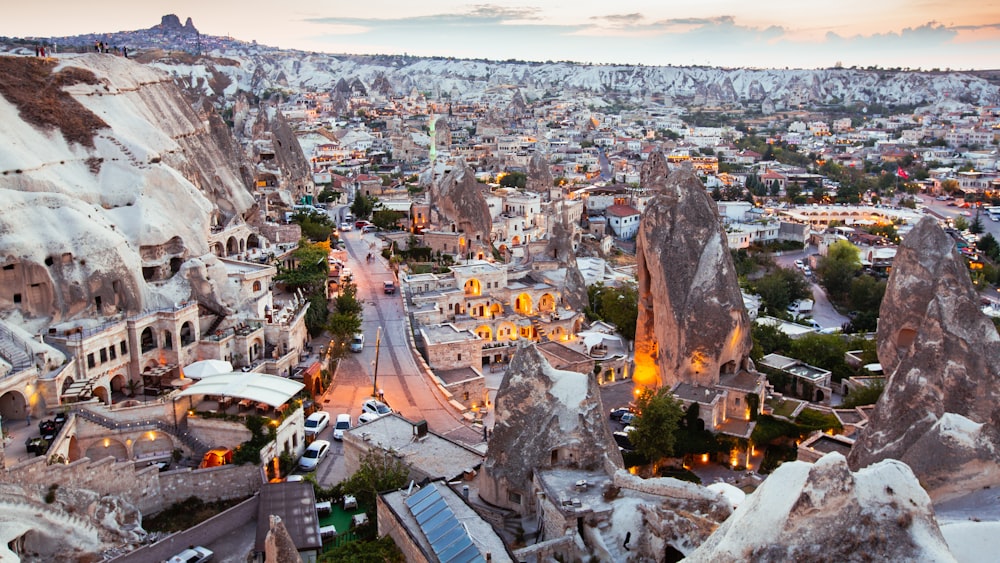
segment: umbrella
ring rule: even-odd
[[[200,379],[211,376],[220,374],[233,372],[233,367],[230,362],[221,360],[210,359],[195,362],[183,368],[182,372],[184,376],[194,379]]]

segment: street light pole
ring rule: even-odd
[[[372,396],[377,398],[377,374],[379,354],[380,347],[381,327],[378,327],[377,331],[376,340],[375,357],[373,375],[373,387]]]

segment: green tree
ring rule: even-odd
[[[842,403],[842,408],[854,408],[860,406],[875,404],[878,400],[884,389],[884,382],[879,381],[868,385],[860,387],[850,392]]]
[[[852,310],[861,312],[862,311],[878,312],[886,289],[886,282],[878,280],[870,276],[864,275],[856,277],[852,280],[849,294],[849,300]]]
[[[832,244],[828,249],[827,255],[819,260],[816,271],[819,282],[824,288],[832,301],[839,303],[844,303],[848,296],[853,278],[861,269],[859,250],[847,240],[841,240]]]
[[[629,340],[634,340],[638,313],[638,293],[635,284],[627,284],[620,287],[605,286],[600,282],[588,287],[589,306],[583,311],[592,320],[604,320],[613,324],[617,327],[622,336]]]
[[[407,215],[400,211],[385,209],[375,210],[372,216],[372,223],[381,230],[392,230],[398,228],[398,222]]]
[[[409,474],[409,467],[400,459],[385,450],[371,450],[361,458],[357,471],[345,480],[342,489],[344,493],[354,495],[360,504],[366,506],[370,510],[374,510],[376,497],[379,493],[400,488],[406,484]]]
[[[760,295],[765,309],[772,314],[782,314],[791,303],[797,300],[805,299],[812,296],[808,283],[805,278],[799,271],[785,268],[776,268],[771,272],[757,280],[753,285],[754,292]]]
[[[966,217],[958,216],[953,219],[952,224],[955,229],[959,231],[965,231],[970,228],[970,224]]]
[[[405,563],[405,557],[393,540],[391,536],[387,535],[371,541],[349,541],[322,553],[318,559],[319,563]]]
[[[853,375],[852,369],[846,364],[845,353],[851,349],[851,344],[843,339],[839,334],[828,334],[810,333],[792,341],[790,349],[791,355],[807,364],[829,370],[832,374],[832,380],[838,382],[844,378]]]
[[[791,347],[791,338],[775,326],[761,323],[753,323],[751,329],[751,335],[753,346],[751,350],[751,357],[754,361],[758,361],[764,356],[771,353],[788,353]]]
[[[307,295],[322,291],[328,275],[328,267],[327,260],[329,245],[309,243],[306,239],[302,239],[292,254],[296,266],[291,269],[280,271],[275,277],[276,281],[284,282],[289,290],[294,292],[300,289]]]
[[[375,207],[377,200],[375,197],[368,197],[359,193],[355,198],[355,199],[351,206],[351,211],[354,216],[359,219],[368,219]]]
[[[997,260],[1000,256],[1000,243],[998,243],[995,237],[990,233],[986,233],[976,244],[976,248],[992,259]]]
[[[526,185],[527,176],[524,172],[507,172],[502,175],[499,181],[500,185],[505,187],[524,188]]]
[[[968,228],[969,232],[973,234],[981,234],[985,231],[978,208],[974,219]]]
[[[675,436],[680,420],[684,413],[680,402],[671,395],[668,388],[662,387],[656,390],[644,389],[635,400],[638,414],[632,424],[634,428],[629,434],[629,439],[635,447],[637,452],[651,460],[654,464],[660,459],[672,456],[674,452]]]

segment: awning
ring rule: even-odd
[[[226,374],[218,374],[199,381],[181,392],[178,396],[213,395],[232,397],[265,403],[273,407],[277,407],[287,402],[305,387],[303,383],[276,376],[252,372],[235,372]]]
[[[183,368],[182,372],[184,376],[194,379],[200,379],[207,377],[225,373],[230,373],[234,371],[231,363],[227,361],[211,359],[209,360],[203,360],[195,362]]]

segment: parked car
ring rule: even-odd
[[[384,293],[390,295],[394,294],[396,290],[394,282],[390,281],[383,281],[383,289]]]
[[[201,546],[193,546],[179,553],[168,560],[168,563],[202,563],[210,561],[214,555],[213,551]]]
[[[333,434],[333,438],[338,441],[342,440],[345,431],[351,428],[351,422],[352,422],[350,414],[338,414],[334,428]]]
[[[619,407],[610,410],[610,419],[614,421],[620,421],[623,415],[627,414],[632,412],[631,408],[627,407]]]
[[[341,281],[344,282],[348,281],[352,278],[353,274],[352,270],[347,267],[342,267],[340,274]]]
[[[367,225],[361,228],[362,232],[365,233],[374,232],[378,230],[378,229],[379,228],[374,225]]]
[[[797,259],[794,262],[794,264],[797,268],[802,269],[804,266],[803,260]]]
[[[349,351],[357,353],[362,352],[364,347],[364,335],[361,333],[356,333],[352,338],[349,345]]]
[[[623,414],[619,420],[623,423],[627,425],[631,424],[637,416],[635,413],[629,412]]]
[[[368,221],[364,220],[359,220],[354,223],[355,228],[362,229],[370,224]]]
[[[330,446],[330,442],[325,440],[316,440],[309,445],[299,460],[298,464],[299,468],[305,471],[310,471],[314,470],[328,453]]]
[[[364,423],[392,413],[392,409],[387,404],[375,399],[368,399],[362,405],[362,413],[358,419],[360,423]]]
[[[305,422],[305,434],[307,438],[315,438],[328,426],[330,418],[328,412],[320,411],[309,415]]]

